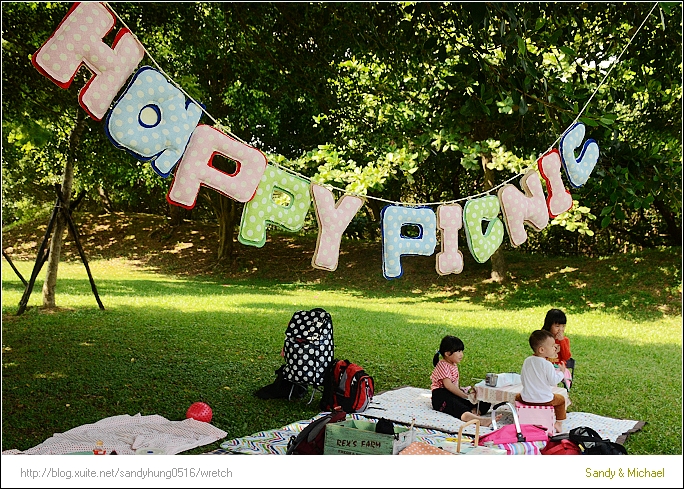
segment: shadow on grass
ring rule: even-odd
[[[573,314],[597,310],[618,315],[623,319],[641,321],[681,315],[681,270],[676,249],[662,251],[653,250],[637,254],[617,255],[601,260],[580,257],[544,258],[540,267],[538,256],[511,253],[508,257],[511,279],[502,285],[488,280],[491,265],[468,260],[462,274],[444,276],[425,274],[425,267],[433,265],[434,257],[404,257],[404,277],[387,281],[380,272],[368,271],[352,280],[342,272],[337,274],[314,269],[308,279],[299,274],[278,278],[254,276],[245,278],[228,278],[215,275],[176,279],[159,279],[114,280],[96,277],[96,285],[106,308],[106,296],[170,297],[179,296],[265,294],[287,295],[291,291],[307,290],[316,293],[330,290],[361,298],[391,299],[396,303],[434,302],[438,303],[465,302],[495,310],[517,310],[533,307],[560,307]],[[63,279],[59,280],[57,294],[92,294],[87,279]],[[10,291],[24,291],[23,285],[17,280],[3,280],[3,289]],[[312,297],[311,308],[318,305]],[[34,289],[33,294],[39,294],[40,290]]]

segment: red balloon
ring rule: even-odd
[[[212,410],[209,405],[203,402],[195,402],[188,409],[186,414],[186,418],[191,418],[203,422],[209,423],[212,418]]]

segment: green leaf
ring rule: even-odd
[[[567,46],[562,46],[558,49],[560,49],[560,51],[567,55],[567,56],[575,58],[577,56],[574,50],[571,48]]]
[[[596,127],[600,124],[593,119],[586,117],[582,117],[581,116],[580,121],[587,125],[592,127]]]
[[[601,223],[601,227],[604,228],[608,227],[611,221],[611,217],[610,216],[606,216],[602,219]]]
[[[524,96],[521,98],[519,106],[518,111],[520,115],[524,115],[527,113],[528,109],[527,103],[526,102]]]
[[[517,38],[518,50],[520,54],[524,55],[526,52],[526,44],[524,39],[518,36]]]
[[[605,114],[600,117],[600,121],[604,124],[605,124],[609,125],[614,123],[617,118],[617,116],[613,114]]]
[[[545,19],[542,17],[541,17],[537,19],[535,25],[535,30],[537,31],[541,29],[545,24]]]

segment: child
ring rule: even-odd
[[[480,416],[489,410],[490,403],[480,402],[480,409],[478,413],[478,405],[471,402],[468,393],[471,387],[459,388],[459,374],[458,365],[463,359],[464,344],[459,338],[447,335],[441,341],[439,350],[435,354],[433,360],[434,369],[431,375],[432,406],[435,410],[443,412],[467,422],[474,419],[479,419],[481,426],[489,426],[493,423],[490,417]],[[476,400],[474,390],[471,399]]]
[[[555,365],[563,365],[567,367],[567,363],[571,358],[570,343],[569,339],[564,334],[565,327],[567,320],[565,313],[559,309],[550,309],[547,313],[545,318],[544,325],[542,329],[548,331],[554,336],[557,347],[557,353],[547,359]],[[566,369],[564,375],[563,383],[569,391],[572,383],[572,378],[570,370]]]
[[[556,418],[554,428],[557,433],[562,432],[562,421],[566,419],[566,410],[565,399],[562,395],[553,393],[552,388],[562,380],[566,368],[561,363],[557,369],[546,359],[550,356],[554,356],[556,351],[555,338],[551,333],[545,330],[532,331],[528,341],[534,353],[525,359],[521,370],[522,392],[516,395],[516,400],[531,405],[550,405],[554,407]]]

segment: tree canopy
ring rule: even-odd
[[[586,105],[580,119],[601,149],[601,158],[587,184],[571,191],[577,204],[540,235],[546,247],[578,242],[579,235],[590,237],[613,251],[620,245],[681,244],[681,3],[218,3],[116,3],[111,5],[162,68],[232,134],[263,151],[272,162],[349,191],[398,202],[447,202],[483,192],[483,160],[499,184],[535,164],[536,158],[556,143]],[[50,184],[58,182],[70,131],[78,111],[77,92],[90,74],[84,67],[68,91],[57,87],[34,69],[29,59],[53,32],[70,7],[69,3],[2,3],[3,90],[3,226],[37,206],[54,201]],[[110,145],[99,122],[88,120],[77,159],[75,189],[106,196],[119,208],[163,212],[169,181],[161,178],[146,164]],[[105,41],[111,42],[120,22]]]

